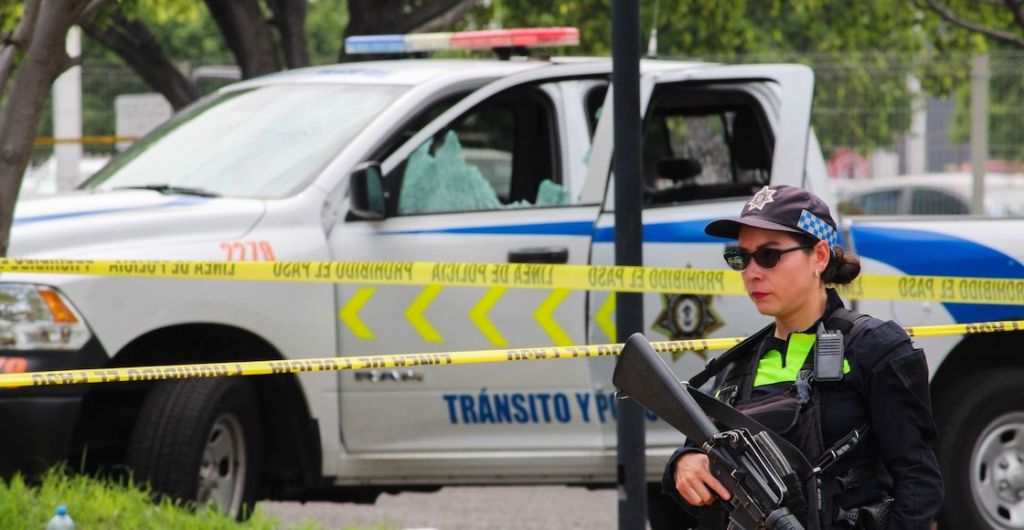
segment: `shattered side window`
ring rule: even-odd
[[[549,180],[543,180],[539,188],[536,202],[536,206],[553,206],[564,205],[568,203],[568,192],[564,187]]]
[[[492,97],[450,123],[442,132],[420,146],[395,171],[398,198],[396,208],[399,215],[559,206],[570,203],[567,191],[560,184],[556,130],[551,104],[542,91],[532,86],[510,90]]]
[[[506,208],[520,208],[534,206],[553,206],[567,204],[568,195],[563,187],[547,179],[541,182],[535,205],[523,200],[503,205],[493,185],[494,179],[486,178],[478,165],[467,162],[466,152],[454,131],[448,131],[441,146],[434,155],[429,154],[430,141],[426,142],[417,149],[409,159],[406,165],[399,197],[398,211],[400,215],[447,212],[490,210]],[[503,180],[506,184],[510,175],[505,175]]]
[[[700,163],[703,171],[692,180],[698,185],[713,184],[727,184],[733,182],[730,151],[725,139],[726,134],[722,116],[717,115],[691,116],[677,116],[665,117],[667,128],[669,132],[669,142],[674,156],[695,160]]]
[[[450,211],[483,210],[498,209],[501,205],[494,190],[477,167],[466,163],[461,145],[453,131],[449,130],[442,145],[434,157],[429,153],[430,142],[426,142],[414,152],[407,163],[403,180],[398,208],[399,214],[412,214]]]

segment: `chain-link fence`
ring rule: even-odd
[[[708,57],[702,59],[726,63],[798,62],[810,65],[816,72],[816,90],[813,122],[833,177],[851,179],[877,179],[902,175],[970,172],[971,72],[973,56],[930,53],[844,53],[840,54],[772,54]],[[117,150],[110,136],[136,136],[166,117],[169,107],[146,103],[146,98],[125,104],[132,96],[153,91],[127,66],[105,62],[86,61],[81,68],[83,105],[82,122],[84,158],[98,160],[81,168],[85,174]],[[989,63],[989,160],[986,167],[990,173],[1018,173],[1024,171],[1024,61],[1024,51],[992,53]],[[204,95],[238,78],[238,70],[234,66],[201,60],[178,63]],[[39,129],[40,142],[33,157],[33,167],[52,165],[54,147],[45,143],[52,134],[52,113],[48,110]]]

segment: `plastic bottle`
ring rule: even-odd
[[[71,518],[67,513],[67,506],[62,504],[57,506],[55,515],[50,519],[46,526],[46,530],[75,530],[76,526]]]

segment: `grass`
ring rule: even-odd
[[[59,504],[65,504],[78,529],[128,530],[167,529],[198,530],[282,530],[281,523],[258,508],[248,521],[239,523],[210,508],[195,510],[166,499],[156,502],[152,501],[152,494],[128,482],[117,482],[107,479],[98,479],[76,474],[70,474],[58,467],[43,474],[38,485],[29,485],[18,475],[8,481],[0,481],[0,530],[43,529]],[[288,528],[292,530],[321,530],[320,526],[313,522],[304,522]],[[360,530],[348,526],[346,530]],[[387,528],[379,525],[375,530]]]

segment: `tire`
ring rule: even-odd
[[[261,430],[256,396],[248,382],[240,378],[216,378],[160,382],[152,388],[145,399],[129,440],[126,463],[133,470],[136,483],[148,483],[156,493],[200,505],[215,504],[225,513],[238,519],[247,518],[256,499],[261,459]]]
[[[939,518],[939,528],[948,530],[959,529],[1024,529],[1024,383],[1024,370],[1016,368],[988,371],[976,375],[945,391],[937,402],[936,417],[940,434],[938,457],[945,483],[945,502]]]

